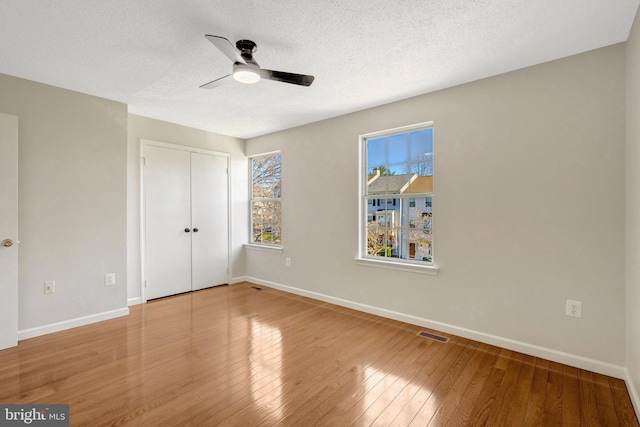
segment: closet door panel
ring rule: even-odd
[[[196,153],[191,153],[191,196],[192,222],[193,228],[199,231],[192,233],[192,289],[196,290],[228,283],[228,273],[229,255],[228,244],[229,240],[228,201],[228,176],[227,171],[228,161],[226,157]]]
[[[147,281],[146,298],[151,299],[191,291],[191,235],[190,210],[190,152],[150,146],[146,146],[144,154],[145,159],[145,276]]]

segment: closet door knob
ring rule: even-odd
[[[193,231],[194,232],[198,232],[199,231],[198,228],[194,228]]]
[[[188,233],[191,231],[189,228],[185,228],[185,230],[184,231]]]

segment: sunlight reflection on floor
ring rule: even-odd
[[[258,381],[251,381],[251,391],[254,402],[257,402],[267,410],[271,410],[268,419],[279,420],[283,417],[282,394],[282,378],[281,374],[282,362],[282,336],[281,331],[277,328],[266,324],[255,318],[251,318],[251,352],[249,359],[252,373],[260,373]],[[271,393],[272,398],[267,398],[262,388],[269,383],[269,389],[276,391]]]

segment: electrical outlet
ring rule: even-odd
[[[582,304],[580,301],[568,300],[566,302],[566,315],[572,317],[581,318],[582,316]]]
[[[105,274],[104,282],[105,286],[110,286],[115,285],[115,273],[108,273],[110,274]]]
[[[44,293],[47,294],[55,293],[55,281],[46,281],[44,284]]]
[[[286,257],[285,262],[286,267],[291,267],[291,258],[287,258]]]

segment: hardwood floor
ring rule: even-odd
[[[16,348],[0,351],[0,403],[70,403],[71,425],[202,426],[366,426],[639,426],[624,381],[453,336],[446,344],[416,335],[422,328],[262,287],[241,283],[159,300],[133,307],[129,316],[23,341]]]

